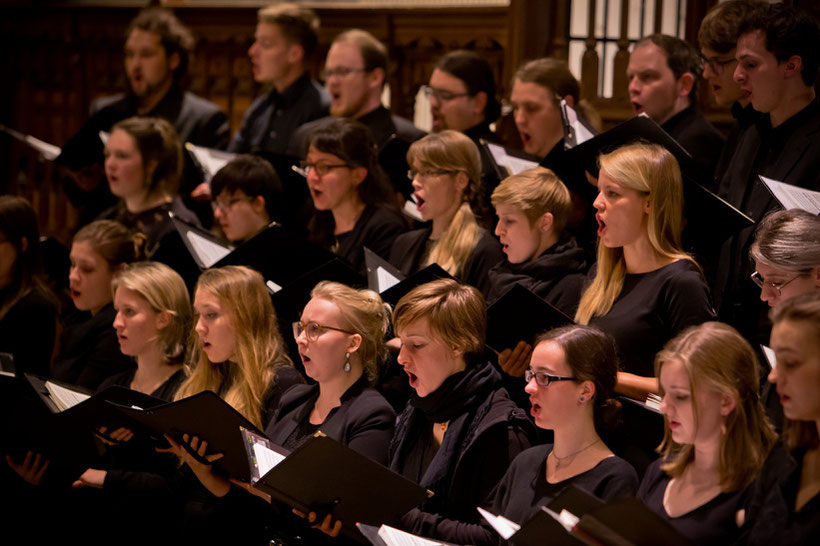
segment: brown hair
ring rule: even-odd
[[[73,243],[86,242],[107,262],[112,270],[126,264],[141,260],[145,257],[146,238],[143,234],[133,232],[120,223],[112,220],[98,220],[87,225],[80,229],[73,238]]]
[[[350,29],[336,36],[332,43],[349,43],[355,45],[359,50],[363,60],[365,71],[369,72],[380,67],[385,73],[385,82],[387,76],[389,59],[387,49],[384,44],[369,32],[359,29]]]
[[[698,43],[700,48],[707,48],[721,54],[727,54],[736,48],[741,23],[751,10],[760,5],[760,0],[730,0],[715,5],[706,15],[702,21],[698,34]]]
[[[773,325],[786,321],[805,324],[813,336],[816,347],[820,350],[820,291],[811,291],[786,300],[770,311],[770,317]],[[816,423],[808,421],[797,421],[786,419],[783,429],[783,436],[786,444],[791,450],[804,449],[813,449],[820,446],[820,440]]]
[[[472,286],[461,284],[451,279],[440,279],[418,286],[400,299],[395,308],[393,315],[394,330],[398,331],[419,320],[424,319],[428,321],[430,331],[452,350],[462,351],[468,364],[484,351],[487,321],[485,300],[479,291]]]
[[[720,485],[723,491],[737,491],[748,485],[759,472],[776,438],[775,432],[768,420],[758,395],[759,383],[759,366],[755,352],[746,340],[732,327],[718,322],[707,322],[687,329],[667,343],[663,350],[658,353],[655,360],[656,376],[660,376],[661,368],[669,362],[680,362],[684,367],[690,380],[691,400],[697,427],[696,386],[700,385],[733,397],[737,403],[725,421],[725,433],[721,435],[719,453]],[[679,478],[694,458],[695,452],[693,444],[678,445],[673,441],[668,421],[665,421],[665,436],[659,450],[667,461],[662,467],[670,476]],[[660,384],[660,392],[664,395],[663,388]]]
[[[278,3],[261,8],[258,12],[258,21],[261,23],[274,24],[278,26],[281,32],[288,42],[301,46],[304,52],[304,58],[308,59],[315,52],[318,42],[319,19],[313,10],[293,3]]]
[[[695,104],[698,91],[698,84],[703,72],[703,63],[697,50],[691,44],[677,37],[661,34],[652,34],[642,39],[636,43],[635,48],[651,43],[655,45],[662,50],[666,58],[666,63],[677,81],[685,74],[690,73],[693,77],[693,83],[689,98],[690,104]]]
[[[136,29],[158,35],[167,57],[175,53],[179,54],[179,65],[174,71],[174,78],[176,82],[186,73],[190,56],[195,44],[195,38],[191,32],[170,10],[159,8],[148,8],[143,10],[130,22],[126,32],[126,39]]]
[[[131,117],[117,123],[112,127],[111,131],[122,130],[133,138],[142,160],[143,171],[145,177],[144,184],[146,191],[146,196],[150,197],[162,194],[172,196],[177,193],[182,167],[182,153],[180,141],[174,128],[167,120],[161,118],[141,117]],[[153,169],[149,168],[153,163]]]
[[[520,210],[528,219],[531,227],[544,213],[551,213],[553,217],[553,230],[557,235],[561,234],[568,220],[571,209],[571,200],[569,192],[564,184],[552,170],[541,167],[536,167],[511,176],[503,180],[492,193],[491,201],[496,210],[499,205],[505,204],[510,205]]]

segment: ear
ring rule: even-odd
[[[465,192],[469,184],[469,178],[467,174],[463,171],[459,171],[455,176],[455,184],[457,189],[463,193]]]
[[[357,351],[360,347],[363,339],[360,334],[353,334],[350,336],[350,340],[347,347],[346,352],[351,353],[351,354]]]
[[[386,75],[384,69],[379,67],[372,70],[368,75],[369,82],[371,87],[378,87],[380,90],[386,80]]]
[[[304,61],[304,49],[301,45],[297,44],[291,44],[288,49],[286,55],[287,61],[291,64],[295,64]]]
[[[721,416],[725,417],[729,415],[735,408],[737,404],[737,401],[735,396],[729,393],[723,393],[721,396],[720,408],[720,412]]]
[[[563,99],[569,107],[574,108],[575,108],[575,100],[573,96],[571,95],[567,95],[561,98],[563,98]]]
[[[249,202],[251,206],[253,211],[260,216],[267,215],[265,198],[261,195],[258,195]]]
[[[21,237],[20,242],[20,253],[22,254],[26,252],[28,245],[28,241],[26,237]]]
[[[695,78],[693,74],[686,72],[679,78],[677,83],[678,87],[678,96],[689,96],[692,91],[695,82]]]
[[[651,202],[650,195],[646,195],[644,199],[645,199],[645,203],[644,210],[645,214],[649,214],[651,210]]]
[[[546,212],[537,220],[536,224],[542,233],[548,233],[553,227],[554,222],[554,218],[551,212]]]
[[[785,71],[785,77],[788,78],[798,77],[802,77],[801,73],[803,68],[802,57],[798,55],[794,55],[787,59],[783,64]]]
[[[580,396],[584,398],[585,401],[593,399],[596,393],[595,383],[591,381],[583,381],[580,386],[581,387]]]
[[[144,164],[144,180],[146,187],[149,181],[153,176],[153,175],[159,163],[155,160],[151,160]]]
[[[179,53],[175,51],[174,53],[167,57],[167,63],[170,71],[174,71],[180,66],[181,60]]]
[[[810,274],[810,278],[813,279],[816,288],[820,288],[820,265],[818,265],[813,268]]]
[[[365,179],[368,173],[367,168],[363,167],[357,167],[351,170],[354,181],[354,187],[358,187]]]
[[[481,91],[475,94],[471,99],[475,113],[478,114],[484,112],[488,101],[488,97],[486,92]]]
[[[158,314],[156,320],[156,326],[158,330],[162,330],[168,326],[171,322],[172,318],[170,312],[166,310],[164,310]]]

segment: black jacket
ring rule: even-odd
[[[708,176],[707,184],[713,178],[725,140],[721,134],[712,124],[707,121],[700,110],[694,106],[690,106],[663,123],[662,128],[674,138],[692,157],[694,161]]]

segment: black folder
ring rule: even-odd
[[[367,274],[367,280],[368,288],[380,294],[393,286],[383,287],[386,282],[398,281],[392,286],[405,279],[405,275],[398,269],[370,249],[365,246],[364,251]]]
[[[356,523],[376,525],[393,520],[427,500],[433,494],[424,488],[350,448],[318,432],[252,484],[258,489],[269,494],[275,499],[304,512],[328,513],[343,522],[345,532],[350,536],[357,537]],[[270,442],[262,436],[257,435],[253,441],[264,441],[270,448]],[[246,466],[255,464],[249,450],[249,456],[245,462]],[[245,447],[249,446],[249,441],[245,439]]]
[[[222,453],[224,457],[214,462],[214,468],[227,475],[245,481],[251,481],[240,427],[259,433],[258,428],[212,391],[205,391],[184,399],[143,410],[119,405],[114,405],[122,412],[151,431],[154,439],[164,442],[163,435],[167,434],[181,444],[184,432],[191,437],[196,436],[208,442],[208,453]]]
[[[491,146],[497,146],[504,149],[505,153],[512,158],[522,160],[532,164],[530,168],[538,167],[542,159],[536,156],[532,155],[520,150],[516,150],[508,148],[496,143],[491,143],[482,139],[480,142],[482,154],[486,157],[493,168],[493,170],[499,181],[502,181],[515,173],[503,165],[498,164],[492,152]]]
[[[513,349],[520,340],[531,344],[539,334],[548,330],[573,323],[573,319],[520,284],[515,284],[488,308],[487,346],[499,353],[506,349]]]
[[[744,228],[753,225],[753,220],[708,189],[712,184],[711,175],[696,164],[689,153],[654,121],[646,116],[637,116],[587,141],[567,150],[565,156],[566,162],[579,164],[587,171],[597,177],[599,172],[598,159],[601,154],[610,152],[622,146],[632,143],[642,141],[661,145],[674,155],[678,162],[683,176],[684,214],[687,220],[686,228],[687,236],[696,247],[716,241],[723,240]]]
[[[405,278],[401,282],[381,293],[382,300],[394,306],[404,296],[418,286],[440,279],[453,279],[455,278],[442,268],[438,264],[434,263]]]
[[[659,544],[670,546],[693,546],[692,542],[682,535],[665,520],[645,506],[642,502],[634,498],[627,498],[605,504],[582,515],[577,527],[580,531],[578,537],[590,544],[604,544],[638,546],[653,546]],[[583,538],[588,537],[592,539],[588,541]]]

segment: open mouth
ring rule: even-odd
[[[606,228],[606,224],[601,217],[600,214],[596,214],[596,219],[597,221],[599,226],[597,231],[597,235],[600,237],[604,232]]]
[[[411,387],[415,389],[418,385],[418,377],[414,374],[413,373],[406,370],[405,371],[409,378],[409,383]]]
[[[414,193],[413,196],[415,202],[419,211],[421,211],[424,205],[425,201],[425,199],[420,196],[416,193]]]
[[[532,140],[532,137],[529,133],[525,132],[520,132],[520,136],[523,144],[525,147],[529,145]]]
[[[72,299],[76,299],[76,298],[80,297],[81,293],[78,291],[74,290],[70,290],[70,295]]]
[[[308,356],[302,353],[300,353],[300,357],[302,361],[302,363],[306,365],[307,363],[311,362],[311,358]]]
[[[636,115],[641,113],[643,112],[643,108],[642,104],[633,101],[632,104],[633,110]]]
[[[202,342],[203,350],[208,351],[211,347],[211,343],[206,341],[204,341]]]
[[[530,412],[530,414],[534,417],[538,417],[536,416],[540,415],[541,409],[540,405],[536,402],[531,399],[530,402],[532,406]]]

